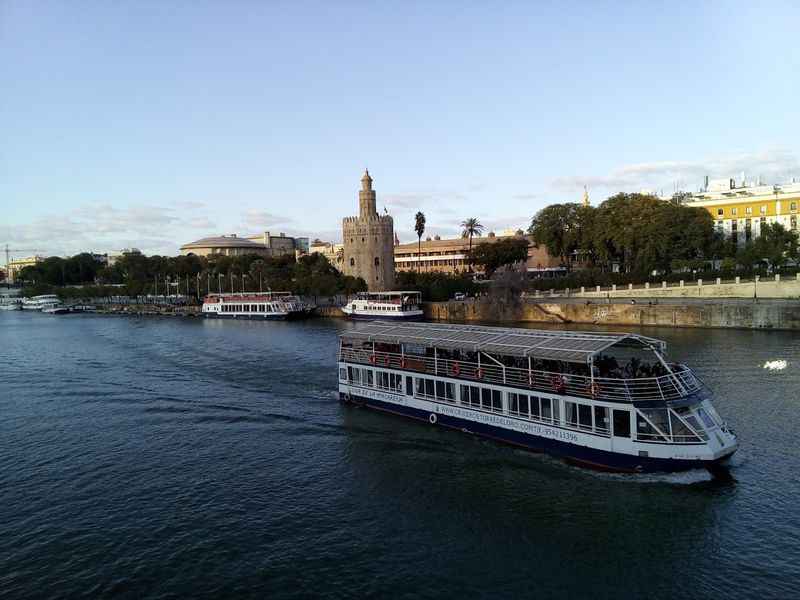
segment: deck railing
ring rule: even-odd
[[[702,385],[689,368],[682,365],[673,365],[671,374],[656,377],[623,379],[582,376],[498,365],[488,359],[480,364],[449,359],[428,357],[342,348],[339,355],[341,361],[447,377],[470,381],[513,386],[548,393],[620,402],[667,400],[677,400],[700,390]]]

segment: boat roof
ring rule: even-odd
[[[419,291],[386,291],[382,292],[359,292],[359,294],[366,296],[394,296],[409,295],[413,294],[418,295],[422,293]]]
[[[358,328],[343,333],[342,338],[372,342],[400,344],[414,344],[447,349],[464,349],[485,353],[584,363],[613,346],[623,343],[627,346],[654,349],[664,353],[666,346],[664,341],[629,333],[563,331],[559,330],[542,330],[434,323],[400,323],[375,321]]]

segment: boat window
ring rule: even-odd
[[[597,432],[607,434],[610,428],[609,417],[609,411],[608,407],[596,406],[594,408],[594,417],[595,429]]]
[[[426,396],[431,397],[435,397],[434,384],[434,380],[430,379],[426,379],[425,382],[425,392]]]
[[[555,425],[560,423],[560,400],[556,399],[552,399],[552,421]]]
[[[514,414],[518,414],[518,394],[509,391],[508,396],[509,413]]]
[[[579,424],[581,429],[585,429],[592,430],[592,411],[590,405],[580,404],[579,403],[578,408]]]
[[[502,396],[502,392],[498,390],[492,390],[492,410],[496,412],[503,412]]]
[[[578,419],[577,404],[569,401],[565,401],[565,414],[566,424],[571,427],[578,427]]]
[[[630,438],[630,413],[626,410],[615,410],[613,412],[613,425],[614,429],[613,434],[617,437],[621,437]]]
[[[347,379],[347,369],[345,368],[341,368],[339,369],[340,375],[340,380],[342,381],[346,381]]]
[[[551,405],[551,400],[548,398],[541,398],[541,414],[542,420],[549,422],[552,418]]]
[[[363,371],[363,375],[362,380],[364,384],[370,387],[374,386],[373,385],[373,371],[368,369],[364,369]]]
[[[425,390],[424,379],[419,378],[415,378],[415,396],[424,396]]]
[[[480,390],[477,386],[473,386],[461,385],[461,400],[462,404],[469,406],[473,406],[478,407],[480,404]]]
[[[713,429],[716,425],[712,418],[706,412],[703,408],[698,408],[697,413],[700,417],[704,424],[707,429]]]
[[[482,388],[482,408],[485,410],[491,410],[492,405],[491,390],[487,388]]]
[[[530,414],[531,418],[536,419],[540,419],[540,401],[539,397],[535,396],[530,396]]]
[[[659,432],[659,430],[668,434],[669,428],[666,409],[642,409],[637,412],[636,418],[637,428],[637,438],[646,441],[667,441]],[[654,425],[658,430],[653,427]]]
[[[683,421],[674,413],[670,410],[670,416],[672,431],[672,440],[677,443],[693,442],[697,442],[700,440]]]
[[[455,384],[448,382],[436,381],[436,394],[437,398],[450,402],[455,402]]]

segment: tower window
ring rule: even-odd
[[[380,266],[380,261],[379,257],[375,257],[374,260],[374,265],[377,266],[375,267]]]
[[[365,239],[363,236],[362,238],[362,243],[366,242],[365,241]]]
[[[351,267],[355,266],[355,260],[356,259],[352,258],[350,260],[350,265]]]

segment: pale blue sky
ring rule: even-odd
[[[695,190],[705,172],[721,177],[746,172],[773,180],[800,174],[798,2],[593,2],[265,2],[221,1],[57,2],[0,0],[0,242],[55,254],[88,249],[107,251],[134,244],[149,252],[176,253],[179,244],[208,235],[268,230],[332,238],[339,234],[341,216],[355,213],[357,188],[365,165],[374,176],[379,205],[388,207],[401,240],[413,239],[412,215],[418,209],[427,213],[430,233],[455,234],[459,220],[475,215],[493,228],[526,226],[534,212],[550,202],[579,200],[585,183],[595,204],[616,191],[671,190],[676,180]]]

